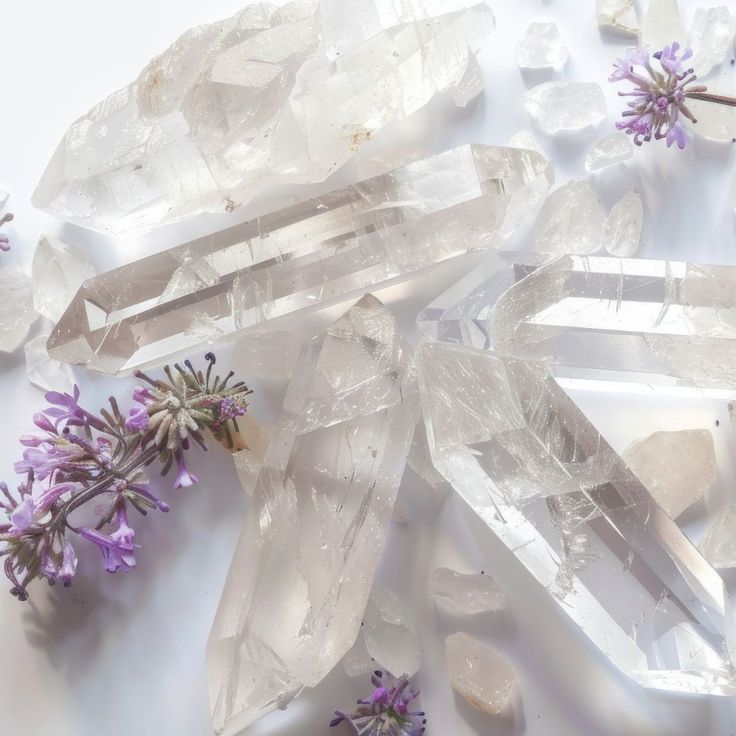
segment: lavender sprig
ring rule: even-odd
[[[144,468],[158,459],[164,476],[176,465],[174,488],[190,487],[198,480],[186,467],[185,456],[192,440],[206,449],[205,431],[232,448],[234,431],[238,432],[237,417],[246,413],[249,390],[242,381],[229,385],[232,371],[223,379],[213,375],[214,354],[207,353],[207,372],[196,371],[190,362],[163,368],[168,380],[156,380],[139,371],[135,375],[147,384],[133,391],[134,408],[124,418],[114,397],[109,398],[109,408],[94,414],[79,405],[80,392],[76,385],[72,394],[50,392],[45,395],[50,406],[32,418],[43,434],[20,437],[25,449],[14,469],[26,477],[13,495],[5,483],[0,483],[0,508],[8,519],[0,522],[0,557],[5,556],[4,570],[12,585],[11,593],[23,601],[28,598],[28,585],[38,577],[69,586],[77,570],[77,553],[71,539],[85,539],[100,549],[107,572],[128,571],[135,566],[135,533],[129,521],[132,510],[146,516],[148,510],[169,511],[169,506],[150,491]],[[93,500],[104,500],[93,528],[73,524],[71,513]]]
[[[396,680],[387,675],[384,681],[384,672],[376,671],[371,678],[374,689],[369,699],[358,700],[356,709],[351,715],[336,710],[336,718],[329,724],[332,728],[344,722],[352,726],[354,733],[364,736],[422,736],[426,729],[426,719],[423,711],[409,711],[409,704],[418,697],[420,691],[409,688],[409,679],[405,674]]]

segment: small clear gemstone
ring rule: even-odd
[[[0,293],[3,297],[0,301],[0,352],[9,353],[14,352],[24,341],[31,327],[38,317],[33,305],[33,298],[30,278],[24,274],[9,268],[2,268],[0,272]]]
[[[492,577],[484,574],[462,574],[448,568],[440,567],[433,572],[430,585],[431,592],[435,600],[448,604],[455,609],[463,613],[472,614],[501,610],[507,607],[507,600],[505,594]]]
[[[622,132],[618,132],[603,138],[595,142],[586,153],[585,160],[585,168],[587,172],[592,172],[611,165],[628,160],[633,156],[634,147],[629,136]]]
[[[608,32],[625,36],[637,36],[639,32],[639,25],[633,0],[597,0],[597,21],[600,28]]]
[[[67,364],[51,359],[48,354],[46,347],[48,335],[42,334],[28,341],[24,347],[25,352],[26,370],[29,381],[38,388],[44,391],[52,390],[66,392],[71,392],[74,384],[70,369]]]
[[[526,94],[526,108],[544,132],[551,135],[577,131],[599,124],[607,116],[607,105],[600,85],[596,83],[572,82],[545,82],[529,90]]]
[[[643,224],[643,208],[640,194],[633,190],[625,194],[612,208],[605,222],[603,233],[603,244],[606,251],[613,256],[628,258],[634,256],[639,249]]]
[[[693,51],[693,57],[686,63],[695,70],[698,77],[704,77],[715,67],[722,63],[726,58],[727,54],[733,54],[734,34],[736,30],[736,25],[734,17],[728,7],[723,5],[717,7],[696,9],[690,31],[690,40],[689,44]]]
[[[541,69],[559,67],[566,63],[568,56],[568,50],[556,24],[549,22],[542,23],[532,22],[516,47],[516,62],[523,69]]]

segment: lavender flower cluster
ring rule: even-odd
[[[72,394],[50,392],[45,395],[50,405],[32,419],[42,434],[26,435],[20,440],[25,449],[14,469],[25,477],[14,495],[5,483],[0,483],[0,510],[8,518],[0,523],[0,557],[5,557],[4,570],[12,585],[11,593],[21,600],[28,599],[28,585],[37,578],[69,586],[77,570],[76,540],[85,540],[98,546],[107,572],[128,571],[136,565],[132,511],[145,515],[150,510],[169,511],[169,506],[151,492],[144,469],[155,461],[161,462],[163,476],[175,467],[174,488],[190,487],[198,481],[184,462],[192,441],[206,449],[205,432],[231,447],[238,417],[246,413],[249,390],[243,382],[231,383],[232,371],[223,379],[212,374],[216,356],[208,352],[206,373],[195,370],[190,362],[164,369],[168,380],[154,380],[142,372],[135,374],[146,384],[133,390],[134,406],[125,418],[114,397],[109,399],[110,407],[95,414],[80,406],[80,392],[76,385]],[[93,525],[76,525],[72,513],[94,499],[103,502]]]

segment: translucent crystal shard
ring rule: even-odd
[[[603,246],[609,254],[619,257],[631,257],[635,255],[640,246],[643,223],[643,208],[640,194],[633,190],[624,195],[612,208],[605,222],[603,232]]]
[[[24,341],[32,324],[37,320],[39,314],[34,310],[30,277],[12,269],[5,268],[0,270],[0,293],[3,297],[0,301],[0,352],[9,353],[14,352]]]
[[[51,236],[42,236],[37,245],[32,262],[33,305],[38,313],[54,322],[58,321],[81,285],[85,280],[94,276],[96,272],[89,261],[80,249]]]
[[[529,90],[526,95],[526,107],[529,113],[537,122],[544,132],[551,135],[578,131],[598,124],[607,116],[606,102],[601,87],[596,83],[568,82],[545,82]]]
[[[475,0],[390,4],[380,0],[366,0],[359,11],[335,0],[296,0],[279,7],[266,3],[250,4],[232,18],[190,29],[146,67],[135,81],[98,104],[71,126],[51,160],[34,195],[34,203],[58,217],[92,228],[127,233],[186,218],[204,211],[228,212],[258,195],[262,197],[283,184],[321,182],[390,123],[404,119],[428,103],[436,94],[451,91],[461,105],[481,91],[482,79],[474,54],[482,47],[493,28],[493,17],[487,3]]]
[[[717,7],[696,9],[690,31],[690,40],[689,44],[693,51],[693,58],[687,62],[696,72],[699,77],[704,77],[715,67],[722,63],[733,50],[734,34],[736,30],[736,20],[727,6],[722,5]]]
[[[462,574],[448,568],[441,567],[436,569],[432,575],[430,589],[435,600],[445,603],[461,613],[472,614],[495,611],[505,608],[507,604],[505,593],[491,577],[484,574]]]
[[[653,51],[660,50],[675,41],[685,47],[687,39],[677,0],[650,0],[641,24],[640,45],[649,47]]]
[[[445,646],[449,679],[454,690],[463,697],[474,707],[493,715],[498,715],[507,707],[513,691],[515,680],[514,670],[503,657],[490,646],[464,633],[456,633],[447,637]]]
[[[71,393],[73,386],[71,372],[68,365],[52,359],[48,355],[46,345],[49,335],[39,335],[26,343],[24,347],[27,375],[30,382],[38,388],[44,391],[58,391]]]
[[[629,136],[622,132],[618,132],[596,141],[586,153],[585,160],[585,168],[587,172],[592,172],[611,165],[625,161],[631,158],[633,154],[633,145]]]
[[[675,691],[736,694],[736,674],[726,653],[723,583],[718,576],[541,364],[460,345],[423,343],[419,357],[419,386],[431,452],[436,466],[454,488],[597,647],[608,656],[614,665],[644,686]],[[678,647],[663,649],[657,646],[662,633],[683,626],[689,627],[702,652],[707,652],[708,666],[694,668]]]
[[[248,330],[281,329],[275,319],[349,300],[364,291],[408,278],[429,267],[475,250],[499,247],[542,200],[553,176],[547,161],[537,153],[517,149],[467,145],[356,183],[348,187],[140,260],[86,281],[53,331],[48,347],[52,357],[108,373],[128,372]]]
[[[596,8],[598,25],[603,30],[610,33],[626,36],[638,36],[639,26],[633,0],[597,0]]]
[[[568,49],[556,24],[549,22],[541,23],[535,22],[530,24],[520,41],[516,49],[516,60],[521,69],[541,69],[559,67],[566,63],[568,56]]]
[[[217,734],[234,735],[272,709],[286,705],[304,686],[316,686],[352,647],[358,635],[418,414],[413,357],[390,312],[373,296],[365,296],[327,331],[307,343],[287,392],[280,422],[275,426],[208,643],[207,660],[214,728]]]

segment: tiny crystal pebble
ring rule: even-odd
[[[560,67],[564,65],[568,57],[568,50],[556,24],[549,22],[542,23],[532,22],[517,46],[515,57],[518,65],[523,69],[540,69]]]
[[[604,223],[606,219],[606,212],[602,203],[587,181],[571,181],[561,186],[551,193],[542,207],[535,225],[536,250],[550,254],[590,254],[601,248]]]
[[[28,276],[13,269],[3,268],[0,272],[0,294],[2,298],[0,302],[0,352],[9,353],[14,352],[24,341],[30,328],[39,316],[34,307],[31,280]]]
[[[634,151],[634,147],[629,136],[622,132],[618,132],[597,141],[587,150],[585,158],[585,171],[591,172],[625,161],[631,158]]]
[[[597,0],[597,21],[601,30],[618,35],[636,37],[639,32],[639,25],[633,0]]]
[[[675,519],[691,506],[700,500],[713,484],[717,473],[717,467],[713,440],[710,431],[703,428],[677,431],[659,431],[632,443],[623,453],[623,459],[671,519]]]
[[[693,56],[688,62],[700,78],[704,77],[715,67],[722,63],[728,55],[733,53],[734,34],[736,30],[735,18],[727,6],[722,5],[717,7],[696,9],[691,26],[689,46],[693,51]]]
[[[452,688],[475,708],[495,716],[500,714],[508,705],[513,691],[516,677],[513,669],[504,657],[489,645],[464,633],[456,633],[447,637],[445,645],[449,678]]]
[[[720,569],[736,567],[736,505],[731,504],[721,511],[707,532],[700,545],[700,549],[707,560],[715,567]]]
[[[648,6],[641,22],[640,39],[639,46],[644,47],[649,47],[652,51],[661,50],[677,41],[683,47],[687,46],[687,36],[677,0],[649,0]]]
[[[84,281],[96,274],[90,262],[79,248],[49,236],[41,236],[33,256],[32,267],[33,301],[34,307],[38,313],[54,322],[58,321]]]
[[[607,116],[607,107],[601,86],[596,83],[574,82],[545,82],[529,90],[526,94],[526,107],[529,113],[537,122],[544,132],[551,135],[574,132],[599,124]]]
[[[38,388],[44,391],[55,391],[71,393],[73,388],[73,381],[70,368],[67,364],[51,359],[48,354],[46,347],[48,335],[43,333],[25,343],[24,348],[25,352],[26,370],[29,381]]]
[[[603,244],[606,251],[613,256],[626,258],[634,256],[640,247],[643,218],[643,208],[640,194],[633,190],[625,194],[612,208],[605,222],[603,233]]]
[[[463,574],[448,568],[440,567],[433,572],[430,584],[431,593],[435,600],[447,604],[461,613],[472,614],[502,610],[507,607],[506,595],[491,576],[483,574]]]

